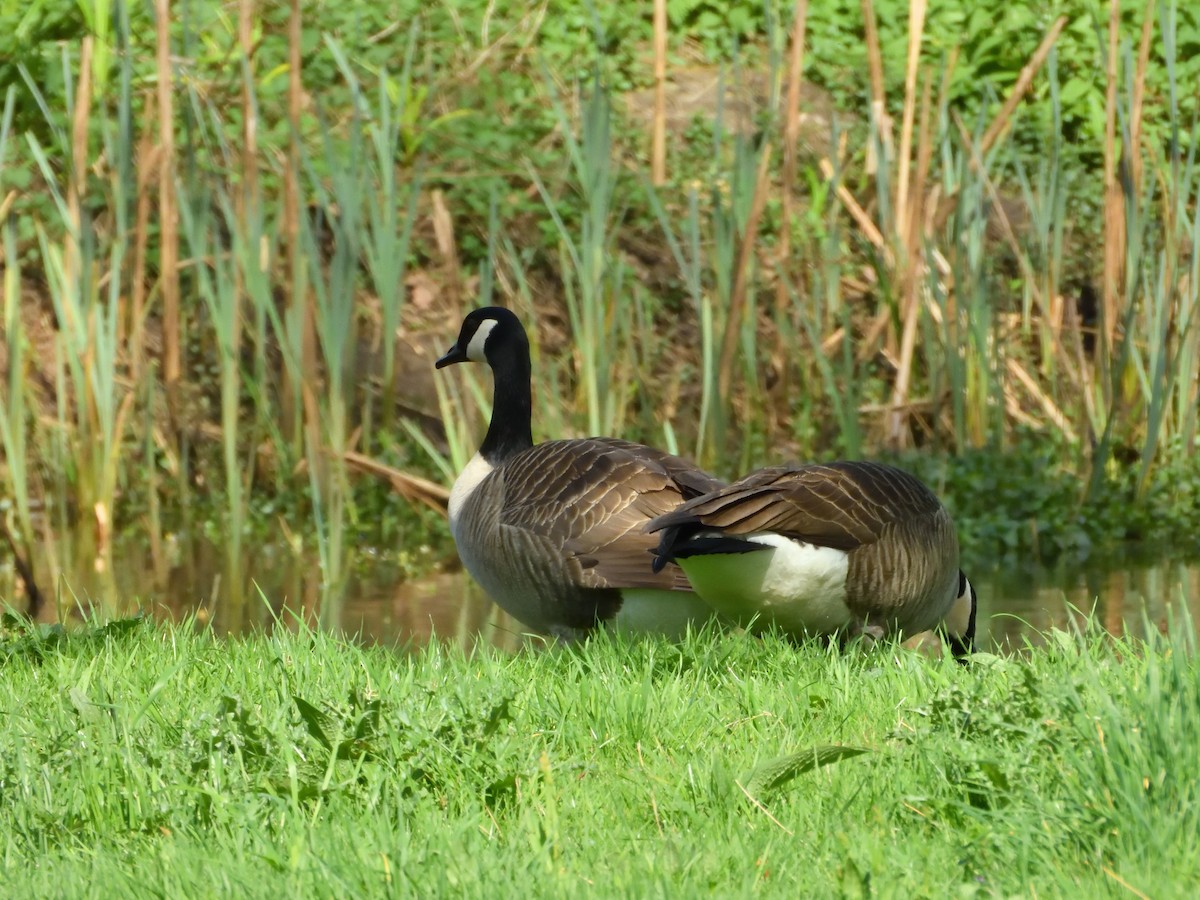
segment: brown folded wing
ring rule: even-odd
[[[614,439],[582,439],[546,442],[524,452],[502,467],[504,499],[499,505],[501,542],[515,551],[533,541],[564,555],[572,582],[583,588],[654,588],[686,591],[691,589],[683,572],[672,564],[657,574],[651,570],[652,551],[658,540],[644,530],[648,520],[675,509],[682,501],[719,487],[721,482],[684,460],[654,449]]]
[[[656,531],[675,525],[700,525],[735,535],[774,532],[799,541],[848,551],[875,542],[900,522],[937,513],[942,504],[918,479],[896,468],[868,462],[836,462],[831,464],[768,467],[714,492],[688,502],[651,523],[650,528]]]

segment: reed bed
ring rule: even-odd
[[[359,38],[394,45],[393,65],[365,66],[343,35],[312,37],[299,2],[272,12],[242,0],[223,31],[208,33],[163,1],[148,11],[119,1],[87,5],[95,25],[59,46],[59,80],[44,88],[26,68],[5,94],[0,131],[0,184],[23,184],[2,195],[5,389],[0,398],[8,527],[18,548],[40,544],[57,572],[55,536],[83,533],[96,566],[110,565],[113,523],[144,529],[152,547],[208,502],[227,541],[228,577],[244,585],[244,544],[262,495],[287,496],[288,534],[316,546],[333,600],[347,563],[348,534],[361,526],[355,470],[383,471],[405,496],[430,505],[472,451],[488,412],[487,375],[473,371],[436,379],[436,398],[421,397],[400,376],[401,336],[444,345],[466,307],[503,302],[543,327],[534,331],[539,436],[603,432],[664,443],[727,475],[770,459],[920,449],[1003,448],[1030,431],[1061,446],[1061,464],[1082,473],[1077,503],[1088,503],[1118,467],[1133,470],[1136,497],[1161,467],[1188,462],[1195,452],[1200,357],[1194,320],[1200,259],[1196,133],[1180,112],[1175,4],[1148,5],[1134,33],[1114,10],[1104,27],[1107,95],[1101,224],[1090,230],[1066,152],[1056,45],[1069,20],[1056,19],[1007,92],[970,119],[949,97],[959,59],[922,56],[926,5],[910,4],[902,90],[889,96],[873,4],[861,4],[872,81],[860,115],[834,121],[827,153],[799,147],[808,5],[800,0],[767,26],[759,56],[738,57],[724,77],[733,84],[754,58],[771,85],[754,130],[741,129],[722,107],[678,141],[666,139],[667,101],[660,95],[645,135],[621,119],[600,52],[577,70],[535,52],[541,16],[522,16],[512,30],[451,49],[414,21]],[[525,91],[551,110],[538,139],[504,158],[479,150],[488,191],[469,166],[471,128],[502,126],[463,105],[467,80],[513,65],[526,69]],[[1045,152],[1032,159],[1007,141],[1032,90],[1044,92]],[[660,7],[651,73],[665,91],[672,24]],[[1166,71],[1168,96],[1148,96],[1149,70]]]

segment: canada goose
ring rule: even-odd
[[[759,470],[727,486],[687,502],[650,523],[649,531],[661,532],[654,567],[677,561],[697,593],[717,611],[745,623],[755,618],[764,625],[773,623],[792,635],[832,634],[911,635],[937,627],[943,632],[956,658],[973,651],[976,610],[975,590],[959,568],[959,549],[953,524],[946,509],[928,487],[904,470],[878,463],[841,461],[825,464],[775,466]]]
[[[449,524],[465,568],[500,606],[529,628],[568,640],[582,636],[599,624],[610,622],[633,630],[680,634],[689,622],[713,617],[711,609],[692,592],[686,576],[676,565],[651,567],[655,538],[644,529],[649,520],[724,484],[685,460],[650,447],[612,438],[556,440],[533,445],[531,426],[531,369],[528,339],[519,319],[508,309],[487,306],[468,313],[455,342],[435,364],[437,368],[468,361],[488,363],[494,375],[494,402],[488,430],[478,451],[455,480],[449,500]]]

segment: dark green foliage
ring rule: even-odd
[[[146,624],[146,619],[141,615],[113,620],[89,629],[81,634],[69,634],[61,624],[44,624],[31,622],[28,618],[5,611],[0,617],[0,667],[19,662],[38,664],[49,654],[53,654],[68,646],[76,650],[89,648],[98,651],[110,645],[136,639],[136,635]]]
[[[914,717],[895,737],[912,747],[913,757],[937,760],[936,768],[947,789],[943,800],[946,814],[963,815],[967,806],[980,810],[1000,811],[1013,802],[1034,802],[1024,790],[1025,774],[1039,759],[1068,749],[1063,736],[1062,684],[1042,682],[1033,668],[1000,666],[985,679],[975,678],[940,689],[926,704],[912,709]]]
[[[943,498],[955,518],[964,554],[968,560],[990,560],[1011,555],[1033,553],[1044,559],[1085,559],[1097,548],[1110,548],[1125,541],[1175,549],[1184,554],[1200,553],[1200,462],[1178,459],[1155,470],[1144,496],[1138,497],[1135,467],[1115,464],[1103,480],[1104,489],[1084,506],[1078,465],[1065,462],[1074,452],[1046,436],[1027,435],[1005,449],[981,448],[950,457],[910,454],[895,461],[925,479]]]

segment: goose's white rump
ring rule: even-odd
[[[748,541],[763,545],[763,550],[732,554],[700,554],[680,560],[680,565],[698,594],[725,616],[749,625],[747,614],[758,617],[758,624],[772,622],[787,632],[806,635],[831,633],[850,624],[853,616],[846,604],[846,581],[850,559],[844,551],[792,541],[779,535],[767,533],[747,536]]]

